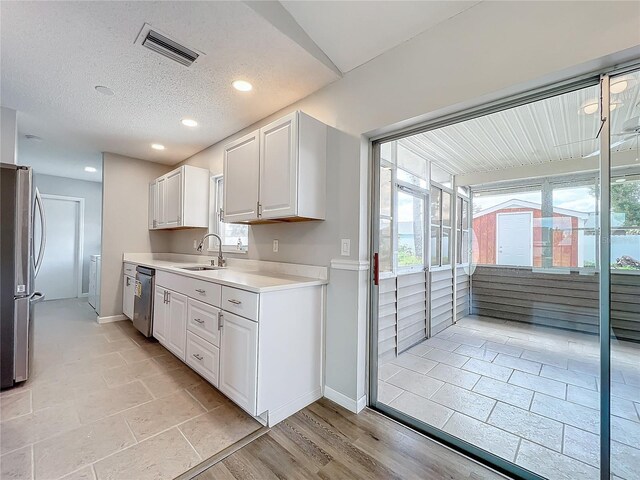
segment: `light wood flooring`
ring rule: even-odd
[[[268,432],[196,477],[197,480],[222,480],[245,479],[265,480],[278,479],[366,479],[451,479],[460,480],[501,479],[505,477],[411,430],[367,409],[357,415],[348,411],[326,399],[322,399],[280,423]]]

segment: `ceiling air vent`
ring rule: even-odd
[[[138,43],[149,49],[181,64],[186,66],[190,66],[197,60],[201,53],[186,47],[173,40],[166,35],[152,29],[150,25],[145,24],[135,43]]]

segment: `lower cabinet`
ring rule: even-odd
[[[209,343],[190,331],[187,334],[186,357],[185,361],[189,366],[212,384],[213,386],[218,387],[219,363],[219,348]]]
[[[135,278],[131,276],[125,274],[123,280],[123,312],[129,319],[133,319],[134,311],[135,289]]]
[[[258,323],[227,312],[222,312],[222,328],[220,342],[220,368],[219,389],[241,407],[254,416],[259,414],[256,410],[257,403],[258,329]]]
[[[155,286],[154,313],[154,320],[153,335],[168,349],[181,360],[185,361],[186,341],[187,311],[187,297],[182,294],[166,289],[161,286]]]

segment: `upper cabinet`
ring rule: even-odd
[[[209,170],[191,166],[184,165],[162,176],[149,184],[149,229],[164,229],[179,228],[208,227],[209,219]]]
[[[298,110],[227,145],[224,151],[224,176],[225,180],[223,217],[226,223],[265,223],[275,221],[324,220],[326,196],[326,160],[327,126]]]

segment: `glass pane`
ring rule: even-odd
[[[458,193],[466,196],[467,198],[469,195],[469,187],[459,186],[457,188]]]
[[[465,264],[469,262],[469,232],[467,231],[463,231],[462,234],[462,250],[461,254],[462,262],[463,263]]]
[[[248,246],[248,225],[224,224],[224,244],[228,246],[235,246],[239,250],[246,250]]]
[[[390,168],[380,167],[380,216],[392,217],[392,169]]]
[[[395,163],[395,154],[394,156],[396,145],[396,141],[384,143],[380,145],[380,153],[381,159],[385,160],[391,163]]]
[[[431,204],[431,224],[439,224],[441,220],[441,196],[442,190],[436,187],[431,187],[431,196],[430,200]]]
[[[443,228],[442,233],[442,265],[450,265],[450,248],[451,228]]]
[[[463,200],[462,217],[462,228],[466,230],[469,228],[468,221],[469,202],[467,200]]]
[[[379,267],[381,272],[389,272],[393,270],[392,265],[391,226],[391,220],[387,219],[380,219],[379,246]]]
[[[447,192],[443,191],[442,194],[442,226],[451,226],[451,194]]]
[[[431,240],[430,244],[431,256],[431,266],[440,266],[440,227],[431,226]]]
[[[463,201],[461,197],[456,197],[456,217],[455,219],[456,225],[458,229],[462,228],[462,205]]]
[[[398,205],[397,242],[398,268],[407,267],[420,266],[424,265],[424,235],[425,229],[424,200],[418,197],[398,189]]]
[[[436,164],[432,162],[431,165],[431,180],[436,182],[444,186],[448,187],[452,187],[452,175],[448,172]]]
[[[610,252],[611,262],[610,279],[611,301],[610,305],[611,347],[610,417],[611,453],[611,478],[640,479],[640,271],[640,161],[640,130],[636,129],[639,122],[640,72],[625,75],[611,78],[611,134],[611,165],[615,167],[611,172],[611,221]],[[629,407],[633,404],[636,408],[635,414]]]
[[[398,168],[402,169],[424,181],[425,185],[428,178],[428,167],[427,160],[405,147],[401,143],[398,145],[397,156],[397,162]]]
[[[398,180],[417,186],[423,189],[427,189],[427,180],[421,178],[409,172],[405,171],[401,169],[397,169],[397,176]]]

